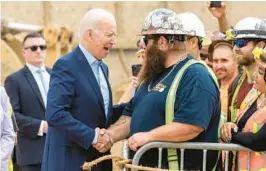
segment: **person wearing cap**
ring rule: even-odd
[[[228,89],[231,84],[235,78],[238,74],[238,65],[237,65],[235,57],[233,53],[233,47],[231,42],[226,40],[216,40],[212,42],[212,43],[209,47],[208,52],[211,57],[212,55],[213,63],[213,69],[219,81],[220,85],[220,89],[221,107],[223,116],[223,120],[227,118],[226,116],[228,108]]]
[[[262,170],[266,170],[266,157],[263,151],[266,151],[266,88],[266,47],[264,44],[264,51],[262,48],[256,47],[253,51],[255,58],[256,64],[258,67],[255,78],[254,88],[261,92],[257,100],[257,108],[254,112],[250,106],[255,102],[249,101],[246,107],[240,110],[239,111],[236,123],[232,124],[232,129],[228,129],[224,126],[221,130],[221,132],[223,139],[234,143],[242,145],[253,150],[250,154],[250,161],[247,156],[249,155],[247,151],[240,151],[237,158],[235,158],[236,165],[235,170],[252,170],[257,171]],[[249,163],[250,168],[247,167]]]
[[[191,56],[187,55],[188,34],[183,28],[183,24],[177,14],[170,10],[166,9],[156,9],[146,16],[142,34],[145,38],[146,45],[144,65],[140,75],[140,84],[134,96],[125,108],[123,114],[114,126],[107,129],[115,142],[129,136],[128,142],[128,146],[131,150],[131,156],[133,156],[136,150],[143,145],[153,141],[176,142],[218,142],[218,128],[220,116],[220,105],[219,90],[207,69],[205,65],[199,63]],[[202,151],[194,150],[185,150],[184,169],[193,170],[198,170],[202,169]],[[163,154],[162,168],[168,168],[172,170],[178,170],[179,159],[180,155],[179,150],[175,150],[171,151],[164,149]],[[140,164],[145,166],[158,167],[158,149],[151,149],[145,153],[141,159]],[[217,151],[208,151],[207,164],[207,170],[212,170],[215,166],[217,159]],[[175,78],[181,78],[176,93],[169,93],[169,89],[176,84],[172,84]],[[172,110],[172,118],[168,114],[169,109],[168,105],[173,102]],[[168,101],[170,98],[169,94],[173,95],[175,101]],[[184,68],[183,77],[177,77],[182,71]],[[191,62],[196,62],[189,66]]]
[[[235,122],[237,118],[237,111],[241,109],[246,107],[247,102],[250,98],[254,99],[254,104],[250,107],[256,110],[257,105],[256,100],[259,94],[256,89],[253,89],[254,78],[254,74],[257,68],[252,52],[256,46],[263,46],[266,41],[266,22],[263,22],[260,18],[248,17],[241,20],[236,24],[234,28],[227,31],[226,35],[228,40],[233,40],[234,47],[233,49],[238,65],[242,66],[243,71],[238,75],[234,81],[230,86],[229,90],[228,111],[228,115],[227,122]]]

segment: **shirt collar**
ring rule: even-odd
[[[26,64],[30,71],[33,73],[37,72],[37,70],[42,69],[40,70],[45,71],[45,66],[44,65],[40,67],[42,68],[39,68],[27,62]]]
[[[96,62],[98,61],[91,53],[90,54],[86,48],[85,50],[85,47],[80,43],[79,42],[79,47],[87,60],[89,63],[91,65]]]

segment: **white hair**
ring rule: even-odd
[[[111,21],[115,22],[115,18],[113,14],[103,9],[94,8],[94,9],[89,10],[84,16],[80,22],[79,28],[78,31],[78,35],[81,39],[82,38],[84,34],[88,29],[95,30],[97,26],[98,22],[104,19],[107,19]]]

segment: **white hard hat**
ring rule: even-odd
[[[204,46],[209,45],[211,44],[211,40],[208,38],[207,37],[205,31],[204,26],[202,22],[194,13],[186,12],[187,13],[182,13],[178,14],[178,18],[181,19],[183,26],[183,30],[187,32],[187,35],[200,37],[202,40],[202,45]]]
[[[248,17],[241,20],[237,23],[233,29],[234,38],[237,39],[245,38],[258,39],[266,39],[266,22],[258,18],[252,17]]]

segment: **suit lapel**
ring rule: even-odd
[[[45,109],[44,103],[39,89],[37,84],[32,74],[28,68],[27,66],[24,67],[25,73],[25,75],[33,91],[36,95],[40,102],[43,108]]]
[[[74,52],[75,55],[78,60],[78,65],[84,74],[84,75],[89,81],[99,100],[101,105],[100,105],[105,115],[104,103],[100,88],[95,77],[91,67],[86,58],[82,52],[79,47],[77,47]]]

